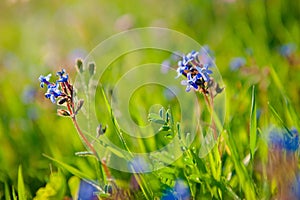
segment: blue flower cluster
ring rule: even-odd
[[[294,152],[298,150],[299,146],[299,135],[298,131],[294,128],[293,128],[286,133],[285,131],[276,129],[271,130],[269,134],[269,146],[279,150],[285,150],[288,152]]]
[[[186,91],[189,92],[192,88],[196,90],[201,90],[199,89],[206,90],[207,88],[208,83],[211,79],[210,75],[213,71],[209,70],[209,67],[213,66],[213,59],[209,56],[208,51],[209,53],[209,49],[207,47],[203,49],[201,49],[198,53],[197,51],[193,51],[183,56],[181,60],[178,63],[177,74],[178,72],[177,78],[181,76],[182,75],[184,76],[188,79],[181,82],[182,85],[186,85]]]
[[[40,83],[40,87],[43,88],[46,84],[47,86],[47,92],[45,93],[45,97],[51,100],[52,103],[56,103],[56,98],[60,97],[61,96],[66,96],[66,94],[62,91],[60,89],[60,83],[68,83],[69,78],[64,69],[60,70],[62,71],[57,72],[57,75],[59,78],[55,83],[49,82],[51,77],[51,73],[46,76],[41,75],[39,78]]]

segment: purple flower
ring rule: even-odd
[[[231,70],[231,71],[235,71],[241,67],[245,65],[246,61],[243,57],[238,57],[231,59],[231,60],[229,65]]]

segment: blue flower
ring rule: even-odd
[[[60,70],[62,71],[57,72],[57,77],[58,75],[60,79],[56,81],[61,82],[67,82],[68,80],[68,75],[66,75],[68,74],[64,75],[65,73],[65,69]]]
[[[281,150],[285,150],[288,152],[294,152],[298,150],[299,146],[299,134],[297,130],[293,128],[294,129],[289,130],[288,132],[285,130],[274,129],[270,131],[269,136],[269,145],[276,149]]]
[[[188,74],[187,75],[187,79],[189,80],[182,80],[181,83],[182,85],[186,85],[187,86],[186,88],[186,92],[188,92],[192,89],[191,88],[197,89],[196,90],[198,89],[198,85],[196,84],[197,76],[194,76],[193,79],[190,73]]]
[[[198,52],[194,51],[194,50],[187,54],[182,57],[182,60],[178,61],[177,76],[176,78],[183,75],[188,79],[186,80],[181,81],[182,86],[183,85],[187,85],[186,90],[188,92],[193,88],[196,90],[206,91],[207,89],[207,84],[211,79],[210,74],[214,73],[208,68],[213,65],[213,61],[209,55],[208,54],[209,50],[207,46],[206,48],[202,48],[202,50]]]
[[[284,141],[285,149],[290,152],[296,152],[299,147],[299,135],[298,131],[294,128],[290,130],[289,133],[285,134],[284,137]]]
[[[78,195],[78,199],[83,200],[97,200],[98,198],[96,194],[98,191],[96,187],[90,184],[85,181],[81,181],[80,183]]]
[[[51,74],[46,75],[48,76],[42,76],[42,74],[39,78],[40,83],[41,81],[40,86],[42,89],[44,86],[44,84],[49,85],[50,84],[49,79],[50,81]]]
[[[164,200],[169,200],[186,199],[190,199],[190,191],[188,185],[185,183],[186,182],[180,179],[177,179],[173,188],[170,189],[170,188],[165,191],[164,194],[161,199]]]
[[[72,86],[68,81],[69,76],[68,75],[64,69],[61,69],[63,70],[57,72],[56,75],[60,78],[55,82],[49,82],[51,75],[52,74],[49,74],[46,76],[41,75],[39,78],[41,88],[42,87],[44,87],[45,83],[47,86],[47,92],[45,93],[45,97],[51,100],[52,103],[56,103],[56,98],[60,96],[65,96],[63,97],[70,96],[72,93]],[[65,89],[63,90],[65,91],[61,91],[60,87]]]
[[[237,58],[234,58],[231,60],[229,65],[231,70],[234,71],[235,71],[241,67],[245,65],[246,61],[244,58],[240,57],[235,57]]]
[[[212,74],[212,71],[208,69],[209,65],[205,64],[202,68],[198,66],[196,66],[196,68],[201,75],[201,77],[205,80],[203,81],[207,82],[211,79],[210,78],[209,74]],[[200,78],[199,76],[198,80]]]
[[[55,84],[49,84],[47,88],[48,88],[47,92],[45,93],[45,97],[51,100],[52,103],[56,103],[56,98],[60,96],[62,93],[60,89],[59,91],[59,84],[57,83]]]

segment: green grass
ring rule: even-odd
[[[182,2],[178,1],[144,1],[136,2],[134,7],[127,3],[119,0],[114,2],[97,2],[55,1],[51,2],[29,1],[1,1],[0,6],[0,144],[0,199],[61,199],[65,197],[77,197],[81,179],[95,185],[99,191],[99,196],[109,197],[110,187],[113,193],[137,199],[159,199],[180,184],[188,188],[191,199],[269,199],[282,197],[280,189],[284,189],[278,177],[281,169],[270,168],[272,150],[268,145],[268,128],[273,126],[289,130],[293,127],[300,131],[299,117],[300,65],[299,43],[300,27],[300,11],[297,2],[292,0],[261,1],[257,0],[229,2],[219,0]],[[130,115],[135,122],[143,126],[150,122],[158,129],[146,131],[153,136],[146,138],[132,138],[130,134],[142,135],[144,132],[129,133],[124,127],[117,114],[113,112],[109,90],[128,69],[127,66],[162,62],[170,56],[169,52],[147,49],[130,52],[117,58],[110,66],[101,79],[102,85],[96,90],[97,110],[97,119],[104,125],[109,125],[105,134],[110,141],[98,139],[94,133],[84,133],[92,140],[96,140],[95,147],[100,158],[108,158],[113,162],[129,167],[120,158],[133,159],[133,152],[151,152],[170,144],[175,138],[177,142],[164,153],[151,155],[152,160],[146,160],[155,170],[148,173],[130,173],[108,168],[114,180],[107,178],[106,168],[91,155],[82,143],[70,119],[56,116],[57,106],[44,98],[44,90],[39,88],[38,78],[40,74],[54,73],[63,67],[70,73],[71,80],[75,81],[76,71],[74,67],[77,56],[85,57],[97,44],[109,37],[124,30],[120,22],[131,28],[154,26],[161,26],[179,31],[191,37],[201,45],[208,44],[213,51],[216,62],[224,83],[226,97],[225,123],[220,125],[218,113],[214,113],[213,118],[220,133],[215,145],[206,156],[199,156],[202,138],[194,133],[187,134],[182,129],[190,124],[186,118],[180,123],[179,100],[169,101],[162,95],[163,87],[140,87],[129,101]],[[280,45],[291,43],[298,47],[288,59],[279,54]],[[232,57],[243,57],[247,60],[244,66],[235,71],[230,71],[229,64]],[[209,110],[202,95],[198,95],[204,118],[209,119]],[[290,168],[285,169],[287,177],[295,178],[299,167],[293,168],[291,163]],[[170,153],[182,154],[174,163]],[[298,151],[292,155],[298,167]],[[178,79],[178,89],[185,90]],[[134,180],[140,185],[139,189],[134,188]],[[288,154],[282,163],[289,163]],[[127,150],[130,154],[124,154],[119,149]],[[194,140],[188,145],[192,139],[193,134],[197,135]],[[154,102],[162,105],[151,107]],[[150,72],[146,76],[157,76]],[[98,122],[87,122],[93,125]],[[127,95],[125,90],[122,95]]]

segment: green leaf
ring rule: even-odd
[[[63,168],[70,172],[71,174],[75,175],[80,178],[83,179],[91,180],[94,178],[92,177],[86,176],[88,175],[71,166],[58,160],[51,157],[47,155],[43,154],[45,157],[53,161]]]
[[[240,186],[245,194],[245,199],[257,199],[254,185],[254,180],[251,178],[249,173],[244,165],[242,164],[240,156],[237,150],[237,148],[236,144],[233,139],[232,135],[229,128],[227,128],[228,132],[228,136],[227,134],[224,134],[224,139],[228,141],[228,143],[227,144],[231,152],[231,158],[235,167],[236,173],[238,177]]]
[[[257,139],[257,126],[256,111],[256,107],[255,90],[255,86],[253,86],[252,91],[251,111],[250,114],[250,148],[251,160],[252,158],[253,160],[256,147]]]
[[[16,193],[14,187],[12,187],[12,192],[13,200],[18,200],[17,195],[16,197]]]
[[[28,199],[26,198],[26,194],[24,182],[22,172],[22,168],[23,167],[19,166],[18,173],[18,199],[20,200],[24,200]]]
[[[6,181],[4,186],[5,188],[4,187],[5,191],[4,190],[5,193],[5,200],[11,200],[10,194],[9,187]]]

